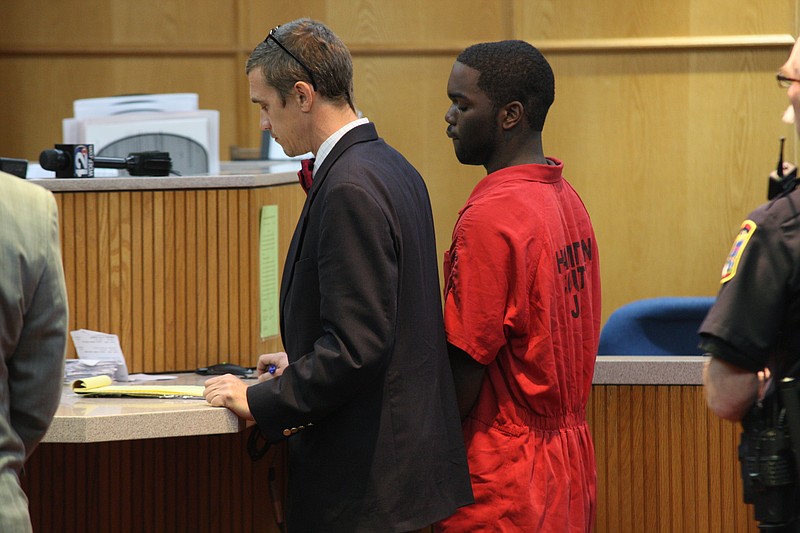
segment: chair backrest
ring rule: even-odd
[[[601,331],[598,355],[703,355],[697,346],[700,340],[697,332],[701,323],[715,300],[715,297],[659,297],[635,301],[619,308],[613,312]]]

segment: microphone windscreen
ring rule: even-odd
[[[64,151],[57,149],[49,149],[41,151],[39,161],[40,165],[46,170],[55,171],[63,170],[68,168],[70,164],[70,158]]]

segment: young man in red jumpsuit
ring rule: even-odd
[[[489,174],[478,183],[459,216],[445,260],[445,326],[462,418],[475,503],[436,525],[439,532],[587,532],[593,529],[595,514],[596,468],[593,443],[585,415],[592,380],[600,328],[600,282],[598,250],[590,218],[579,196],[562,176],[563,162],[544,156],[541,131],[554,96],[554,77],[548,62],[536,48],[520,40],[471,45],[458,56],[446,85],[451,104],[445,118],[460,163],[484,166]]]

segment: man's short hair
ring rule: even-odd
[[[479,72],[478,86],[489,98],[497,110],[514,100],[523,103],[526,117],[531,128],[536,131],[542,131],[548,110],[554,100],[554,77],[551,67],[539,50],[525,41],[517,40],[507,40],[496,42],[480,43],[468,47],[457,57],[457,61]]]
[[[279,93],[284,104],[297,80],[315,84],[317,93],[330,100],[346,103],[353,109],[353,66],[351,54],[342,40],[329,28],[320,22],[303,18],[282,25],[275,29],[273,35],[294,57],[281,48],[272,38],[267,38],[256,46],[246,63],[246,74],[256,69],[260,69],[268,86],[274,87]],[[313,81],[310,76],[299,60],[312,72]]]

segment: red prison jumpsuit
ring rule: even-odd
[[[451,248],[445,255],[445,323],[448,341],[487,367],[477,402],[463,426],[475,503],[436,525],[437,532],[585,532],[593,530],[595,515],[596,469],[593,443],[585,417],[588,396],[590,392],[600,328],[600,285],[598,251],[590,218],[576,191],[561,177],[563,163],[551,158],[552,165],[523,165],[506,168],[486,176],[473,190],[454,228]]]

